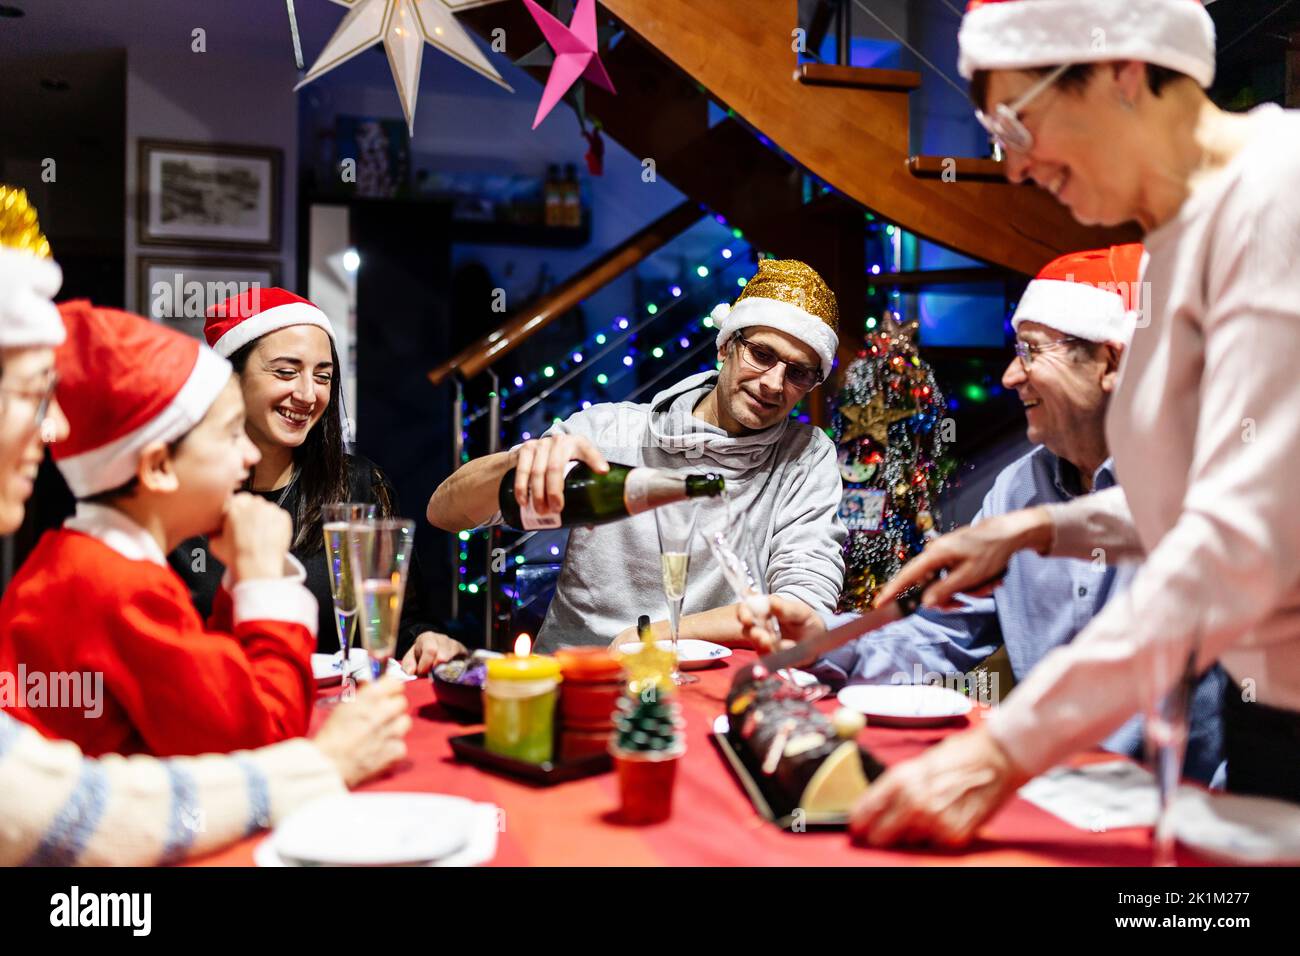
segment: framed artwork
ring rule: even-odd
[[[282,151],[272,148],[149,140],[140,140],[137,178],[139,200],[138,237],[141,244],[271,251],[279,249],[280,235]]]
[[[217,258],[152,257],[140,256],[138,262],[138,283],[137,304],[139,313],[202,340],[206,309],[251,288],[267,288],[280,285],[280,262],[253,259]]]

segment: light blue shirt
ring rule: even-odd
[[[1024,550],[1011,558],[1003,584],[990,598],[961,597],[965,607],[953,612],[922,610],[908,618],[857,639],[822,658],[813,669],[826,683],[932,683],[952,675],[967,674],[1005,643],[1014,677],[1019,681],[1051,650],[1072,640],[1111,598],[1129,585],[1137,565],[1108,566],[1102,562],[1046,557]],[[1077,471],[1041,445],[1000,472],[974,520],[1040,505],[1065,502],[1082,493]],[[1185,773],[1196,780],[1209,781],[1221,761],[1222,737],[1219,714],[1225,676],[1216,666],[1201,679],[1192,701]],[[1107,739],[1105,749],[1140,758],[1142,751],[1142,721],[1137,715]],[[1109,459],[1095,472],[1092,491],[1101,491],[1117,483]],[[851,615],[837,615],[827,621],[831,628],[847,620]]]

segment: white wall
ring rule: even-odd
[[[212,255],[279,259],[283,284],[291,289],[296,286],[297,124],[296,72],[291,56],[270,54],[244,56],[212,49],[213,38],[209,35],[209,53],[198,54],[179,44],[158,44],[154,38],[142,37],[127,48],[127,135],[126,284],[128,309],[137,309],[137,255],[202,255],[201,250],[137,244],[137,176],[138,144],[141,139],[165,139],[275,147],[283,151],[281,211],[281,246],[278,253],[251,253],[216,251]]]

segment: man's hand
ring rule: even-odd
[[[880,590],[874,602],[875,607],[882,607],[912,586],[925,585],[922,600],[923,606],[950,609],[960,606],[953,597],[959,592],[972,596],[986,596],[996,588],[1005,574],[1009,560],[1017,551],[1028,548],[1044,554],[1050,547],[1052,538],[1052,519],[1045,509],[1037,507],[992,517],[933,540]]]
[[[563,486],[568,463],[572,461],[582,461],[598,473],[606,473],[609,469],[608,463],[600,451],[584,436],[559,434],[525,442],[516,451],[514,495],[520,507],[528,506],[530,500],[535,511],[540,515],[560,513],[564,505]]]
[[[464,645],[444,634],[432,631],[426,631],[418,635],[412,647],[402,659],[401,666],[406,673],[421,676],[426,675],[437,665],[468,654],[468,650]]]
[[[767,602],[767,609],[776,620],[783,639],[782,648],[822,635],[826,629],[824,621],[820,615],[800,600],[778,594],[767,596],[758,595],[753,598],[756,605],[760,599]],[[737,618],[742,629],[740,646],[766,653],[776,649],[776,636],[755,618],[754,610],[762,608],[751,608],[749,602],[741,602],[735,605]]]
[[[984,728],[976,728],[950,737],[919,756],[895,765],[870,784],[851,813],[850,832],[854,841],[880,847],[925,842],[950,847],[965,846],[979,829],[1028,779]]]
[[[623,644],[640,642],[640,637],[636,627],[628,627],[619,633],[611,642],[609,646],[609,651],[617,651]]]
[[[292,521],[288,512],[256,495],[240,491],[232,496],[227,506],[221,530],[209,538],[209,548],[214,557],[230,568],[235,582],[254,579],[279,578],[285,575],[285,560],[292,538]]]

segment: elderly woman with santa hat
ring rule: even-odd
[[[1098,741],[1136,711],[1153,705],[1187,673],[1219,661],[1230,677],[1223,707],[1228,790],[1300,800],[1300,523],[1295,519],[1293,470],[1300,457],[1300,289],[1300,114],[1267,104],[1242,115],[1222,112],[1205,95],[1216,70],[1214,25],[1198,0],[1005,0],[971,3],[960,28],[960,62],[983,123],[1003,150],[1009,179],[1047,188],[1084,224],[1117,225],[1136,219],[1149,255],[1143,278],[1151,306],[1132,340],[1108,414],[1107,433],[1121,487],[1059,505],[1003,515],[932,542],[877,598],[883,604],[911,585],[926,584],[925,604],[946,606],[957,594],[997,575],[1015,551],[1142,562],[1130,589],[1103,610],[1073,643],[1052,652],[985,723],[891,769],[864,794],[852,818],[855,837],[877,845],[924,840],[961,845],[1029,778]]]
[[[378,465],[345,450],[338,356],[334,330],[327,316],[309,300],[281,288],[252,288],[209,309],[204,334],[214,351],[230,360],[242,386],[248,436],[260,453],[248,489],[290,512],[294,528],[292,551],[307,570],[307,584],[319,606],[318,652],[338,653],[342,638],[335,620],[322,530],[324,505],[347,502],[375,504],[380,517],[397,513],[396,492]],[[425,672],[437,663],[465,653],[465,646],[436,630],[424,607],[422,574],[417,556],[412,565],[399,636],[398,656],[409,671]],[[185,579],[202,614],[208,613],[224,571],[199,538],[184,542],[169,558],[174,569]]]

